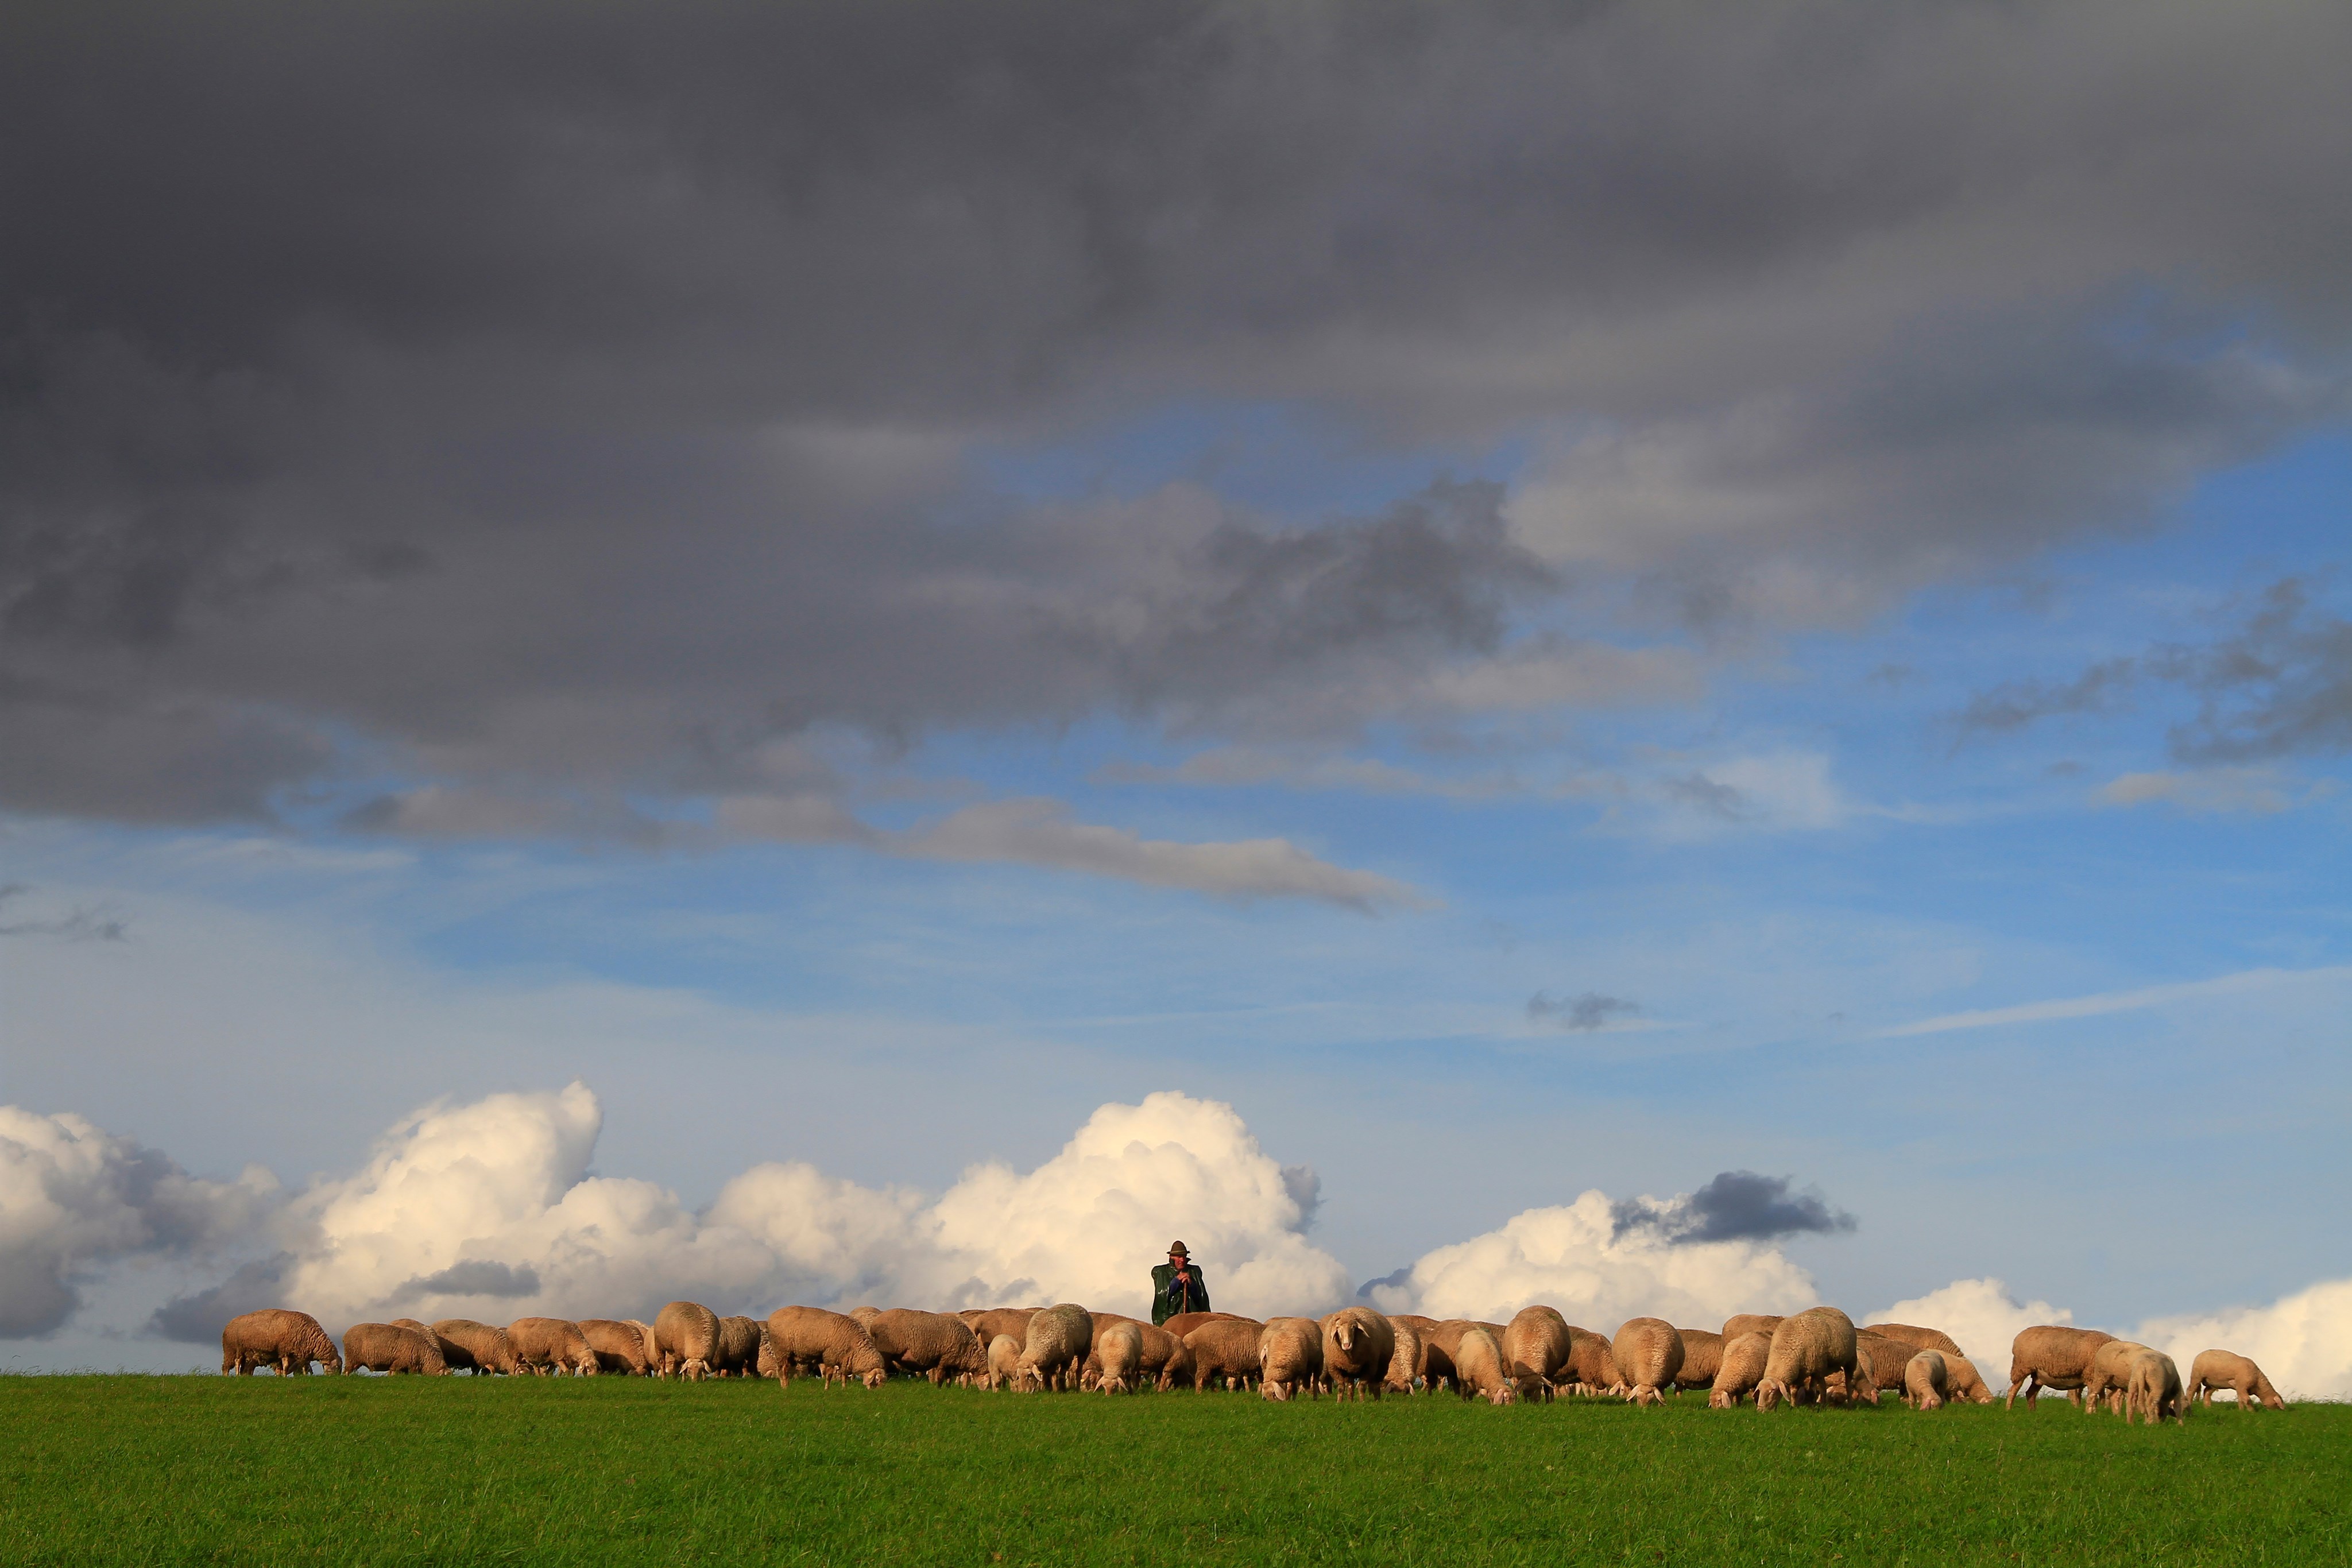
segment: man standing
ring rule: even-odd
[[[1152,1268],[1153,1291],[1152,1322],[1157,1325],[1180,1313],[1213,1311],[1200,1270],[1190,1263],[1188,1249],[1181,1239],[1171,1244],[1167,1263]]]

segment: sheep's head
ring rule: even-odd
[[[1512,1385],[1507,1382],[1497,1385],[1486,1395],[1489,1404],[1499,1406],[1517,1403],[1516,1390]]]
[[[869,1389],[877,1389],[882,1386],[887,1380],[887,1372],[882,1368],[877,1366],[866,1371],[862,1377],[863,1385]]]
[[[1782,1396],[1789,1392],[1784,1385],[1775,1380],[1768,1380],[1759,1385],[1756,1393],[1757,1408],[1760,1411],[1769,1411],[1775,1408]]]
[[[1349,1320],[1342,1318],[1333,1326],[1332,1336],[1335,1343],[1341,1349],[1352,1352],[1357,1326]]]

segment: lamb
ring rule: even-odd
[[[1259,1338],[1265,1325],[1252,1320],[1230,1318],[1202,1323],[1182,1337],[1193,1364],[1193,1385],[1196,1391],[1206,1389],[1213,1381],[1222,1378],[1229,1388],[1246,1390],[1260,1374]]]
[[[430,1327],[442,1344],[445,1359],[452,1367],[471,1366],[478,1375],[497,1374],[513,1375],[520,1367],[510,1341],[505,1329],[470,1320],[452,1319],[436,1321]]]
[[[2213,1392],[2222,1389],[2233,1390],[2241,1408],[2286,1408],[2286,1403],[2256,1364],[2248,1358],[2221,1349],[2207,1349],[2194,1358],[2186,1397],[2210,1406]]]
[[[2011,1407],[2021,1391],[2031,1411],[2034,1406],[2040,1391],[2050,1388],[2067,1391],[2077,1405],[2082,1403],[2081,1390],[2091,1360],[2097,1349],[2114,1337],[2101,1332],[2053,1325],[2037,1325],[2021,1330],[2013,1339],[2010,1389],[2003,1407]]]
[[[1610,1339],[1572,1324],[1570,1365],[1571,1388],[1578,1393],[1590,1396],[1614,1395],[1626,1386],[1611,1353]]]
[[[568,1321],[544,1317],[528,1317],[508,1324],[506,1332],[518,1368],[528,1368],[536,1375],[595,1375],[602,1368],[577,1324]]]
[[[1725,1342],[1722,1335],[1713,1331],[1682,1328],[1678,1330],[1685,1347],[1684,1364],[1675,1377],[1675,1387],[1686,1390],[1711,1389],[1719,1368]]]
[[[1261,1396],[1267,1400],[1286,1401],[1303,1389],[1318,1390],[1322,1369],[1323,1332],[1316,1320],[1295,1317],[1278,1317],[1268,1320],[1259,1337],[1258,1357]]]
[[[988,1349],[988,1370],[985,1375],[985,1385],[991,1391],[1017,1385],[1023,1343],[1009,1334],[1000,1334],[992,1341]]]
[[[1710,1392],[1710,1408],[1734,1408],[1762,1383],[1770,1355],[1770,1337],[1765,1333],[1751,1332],[1724,1342],[1720,1362]]]
[[[1130,1393],[1136,1387],[1142,1354],[1141,1325],[1126,1319],[1110,1323],[1102,1333],[1094,1348],[1099,1359],[1100,1375],[1097,1385],[1105,1395]]]
[[[2151,1348],[2135,1342],[2112,1339],[2095,1348],[2084,1371],[2082,1390],[2082,1405],[2086,1413],[2098,1409],[2103,1402],[2111,1412],[2123,1411],[2134,1356]]]
[[[738,1315],[719,1318],[718,1342],[711,1364],[712,1374],[720,1376],[750,1377],[756,1372],[761,1335],[761,1324],[750,1317]]]
[[[1826,1394],[1829,1375],[1843,1372],[1851,1386],[1859,1368],[1855,1330],[1848,1315],[1835,1308],[1817,1307],[1783,1320],[1773,1331],[1766,1372],[1756,1391],[1759,1410],[1770,1410],[1783,1398],[1794,1403],[1810,1403]]]
[[[902,1370],[927,1375],[934,1385],[943,1385],[948,1379],[982,1376],[988,1370],[988,1356],[973,1332],[957,1317],[905,1309],[894,1309],[877,1313],[865,1323],[869,1336],[885,1359]]]
[[[698,1381],[713,1373],[719,1354],[720,1333],[719,1318],[709,1308],[692,1301],[673,1301],[659,1311],[653,1325],[659,1375],[665,1379],[674,1376]]]
[[[1612,1342],[1611,1354],[1622,1379],[1629,1385],[1628,1400],[1637,1405],[1664,1403],[1664,1389],[1673,1387],[1685,1354],[1679,1333],[1670,1322],[1653,1317],[1638,1317],[1622,1324]]]
[[[1916,1411],[1932,1411],[1941,1407],[1948,1396],[1949,1382],[1948,1368],[1942,1353],[1933,1348],[1915,1352],[1906,1364],[1903,1378],[1906,1403]]]
[[[1366,1307],[1349,1305],[1320,1320],[1320,1360],[1323,1373],[1339,1398],[1378,1397],[1395,1356],[1396,1333],[1384,1315]]]
[[[233,1317],[222,1331],[222,1375],[250,1375],[257,1366],[273,1366],[281,1375],[308,1375],[314,1361],[333,1373],[341,1374],[345,1365],[332,1340],[310,1314],[289,1309],[264,1309]]]
[[[1412,1395],[1422,1377],[1423,1364],[1423,1347],[1420,1332],[1411,1323],[1389,1319],[1395,1344],[1391,1359],[1383,1379],[1385,1391]]]
[[[1490,1405],[1502,1406],[1517,1402],[1519,1391],[1516,1379],[1510,1375],[1498,1341],[1482,1325],[1473,1323],[1456,1338],[1450,1358],[1454,1367],[1457,1391],[1465,1400],[1483,1396]]]
[[[635,1320],[582,1319],[577,1325],[604,1372],[631,1375],[649,1375],[657,1367],[657,1353],[646,1325]]]
[[[1044,1308],[1031,1318],[1021,1363],[1024,1387],[1034,1381],[1040,1389],[1073,1387],[1091,1345],[1093,1322],[1084,1307],[1064,1303]]]
[[[2125,1416],[2127,1426],[2137,1414],[2147,1425],[2158,1425],[2168,1416],[2179,1424],[2185,1425],[2186,1404],[2178,1365],[2167,1354],[2149,1349],[2134,1355],[2130,1364],[2125,1404]]]
[[[787,1385],[793,1372],[817,1369],[828,1385],[837,1377],[845,1385],[855,1377],[869,1388],[878,1388],[887,1379],[887,1361],[866,1330],[848,1315],[812,1307],[786,1306],[772,1313],[767,1322],[780,1388]]]
[[[427,1330],[392,1323],[361,1323],[348,1330],[343,1339],[343,1362],[347,1370],[353,1372],[364,1369],[392,1374],[446,1375],[447,1367],[436,1337]]]
[[[1760,1333],[1769,1337],[1784,1319],[1778,1315],[1752,1314],[1736,1314],[1726,1321],[1721,1331],[1722,1337],[1727,1343],[1748,1333]]]
[[[1507,1364],[1519,1380],[1534,1379],[1541,1387],[1540,1398],[1552,1398],[1554,1381],[1570,1364],[1574,1334],[1560,1313],[1549,1306],[1530,1305],[1515,1315],[1499,1340]]]

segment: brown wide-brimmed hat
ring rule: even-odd
[[[1184,1243],[1180,1239],[1171,1243],[1168,1249],[1170,1255],[1180,1255],[1189,1258],[1189,1250]]]

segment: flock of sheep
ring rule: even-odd
[[[314,1362],[333,1372],[634,1375],[696,1380],[708,1376],[806,1377],[877,1386],[894,1373],[999,1390],[1257,1389],[1272,1401],[1328,1392],[1341,1399],[1448,1389],[1496,1405],[1575,1395],[1660,1404],[1669,1390],[1708,1390],[1710,1406],[1875,1403],[1891,1390],[1912,1410],[1930,1411],[1953,1399],[1989,1405],[1994,1396],[1955,1341],[1937,1329],[1888,1322],[1859,1328],[1839,1309],[1820,1306],[1788,1317],[1737,1314],[1718,1331],[1677,1328],[1658,1317],[1635,1317],[1608,1337],[1570,1324],[1552,1307],[1526,1307],[1507,1324],[1343,1309],[1320,1319],[1277,1317],[1265,1322],[1220,1312],[1180,1314],[1160,1326],[1071,1305],[939,1313],[904,1309],[782,1307],[763,1322],[674,1301],[649,1324],[637,1320],[524,1318],[502,1328],[463,1319],[356,1324],[340,1350],[313,1317],[284,1308],[246,1313],[224,1329],[222,1372],[309,1374]],[[2225,1388],[2248,1406],[2285,1404],[2252,1360],[2217,1349],[2198,1355],[2187,1385],[2168,1354],[2095,1331],[2038,1325],[2015,1337],[2008,1401],[2060,1389],[2086,1409],[2108,1408],[2155,1424]]]

